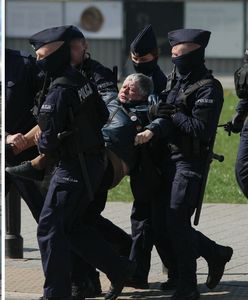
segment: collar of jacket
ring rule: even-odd
[[[192,82],[192,83],[197,81],[204,77],[206,73],[210,73],[213,71],[208,70],[204,64],[202,65],[197,66],[197,68],[191,71],[191,72],[184,76],[181,76],[179,79],[180,82],[184,83],[188,82]]]
[[[134,107],[142,105],[146,104],[147,106],[148,102],[147,100],[133,100],[125,102],[122,102],[118,99],[119,104],[123,106],[128,109],[129,108],[136,108]]]

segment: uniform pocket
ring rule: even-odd
[[[48,206],[53,209],[59,209],[64,208],[68,200],[70,193],[72,189],[72,185],[71,187],[68,183],[64,183],[61,179],[61,182],[58,181],[54,178],[53,178],[48,191],[46,199],[47,203],[47,207]]]
[[[193,208],[195,208],[197,204],[199,199],[201,186],[202,176],[198,173],[191,171],[181,171],[181,172],[177,174],[173,182],[172,190],[171,194],[172,198],[171,207],[173,208],[177,208],[181,206],[187,205]]]

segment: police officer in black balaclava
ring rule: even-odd
[[[108,118],[107,108],[93,86],[80,72],[70,66],[71,55],[68,42],[65,37],[67,28],[56,27],[44,30],[32,36],[29,43],[34,46],[37,56],[37,64],[51,80],[50,86],[44,102],[40,110],[38,121],[41,132],[38,142],[39,152],[53,156],[57,162],[57,167],[51,180],[43,208],[40,215],[37,234],[45,277],[44,292],[44,299],[71,300],[70,253],[71,248],[84,259],[107,274],[112,283],[112,289],[116,297],[119,295],[124,285],[125,279],[133,273],[134,266],[128,259],[119,257],[98,233],[90,227],[82,224],[81,219],[102,179],[105,164],[103,148],[104,144],[101,129]],[[73,133],[62,140],[58,139],[58,134],[72,129]],[[100,247],[101,255],[97,252]]]
[[[159,244],[162,242],[163,238],[154,238],[160,234],[153,230],[155,224],[160,220],[159,213],[161,210],[161,200],[158,195],[163,193],[155,187],[161,179],[150,178],[147,183],[145,172],[148,163],[155,167],[154,157],[158,163],[161,150],[161,141],[157,141],[143,147],[139,154],[139,162],[136,167],[130,175],[130,185],[134,199],[131,216],[132,232],[132,238],[133,242],[130,254],[130,258],[137,263],[136,271],[133,277],[127,283],[128,286],[139,288],[148,288],[148,277],[150,268],[151,254],[154,243],[162,260],[168,268],[168,256],[163,253],[159,248]],[[142,73],[148,76],[152,79],[154,86],[153,94],[158,95],[166,88],[167,78],[158,65],[158,47],[155,34],[151,25],[148,25],[139,33],[130,46],[130,51],[132,63],[134,68],[137,73]],[[166,283],[166,289],[170,289],[175,287],[176,275],[171,269],[168,273],[169,280]]]
[[[179,77],[174,86],[170,91],[166,99],[150,110],[152,116],[159,117],[163,116],[173,124],[173,129],[166,137],[169,153],[165,154],[163,175],[165,188],[164,199],[166,203],[166,209],[165,213],[166,227],[170,243],[164,247],[169,246],[175,256],[178,275],[176,291],[171,299],[176,300],[197,300],[201,297],[197,288],[196,261],[199,256],[204,257],[208,264],[209,272],[206,284],[210,289],[215,287],[222,278],[226,263],[231,259],[233,252],[232,248],[219,245],[192,227],[191,222],[191,217],[198,203],[198,199],[202,186],[203,177],[207,176],[206,169],[209,165],[209,149],[213,143],[223,102],[223,90],[221,85],[213,76],[204,64],[205,52],[211,33],[205,30],[197,29],[179,29],[168,33],[168,37],[172,50],[172,61],[178,69]],[[145,131],[139,134],[141,143],[149,140],[144,137],[148,135]]]
[[[132,63],[134,68],[137,73],[141,73],[152,78],[154,86],[154,93],[157,94],[161,93],[166,87],[167,79],[165,75],[162,71],[158,65],[158,49],[156,37],[153,30],[152,26],[148,25],[139,33],[130,46],[130,51]]]
[[[88,44],[87,43],[83,33],[75,26],[71,25],[64,26],[60,26],[60,31],[64,30],[63,37],[68,43],[70,45],[71,59],[71,65],[79,71],[85,76],[86,76],[93,86],[95,86],[104,101],[109,101],[109,99],[117,97],[117,90],[116,82],[114,79],[112,71],[90,57],[89,53],[86,52]],[[79,297],[83,294],[89,296],[96,296],[101,294],[101,286],[99,276],[99,272],[96,272],[92,266],[88,265],[89,270],[86,273],[86,264],[84,263],[80,264],[75,255],[73,258],[75,268],[72,273],[72,288],[74,297]],[[131,245],[131,239],[130,235],[126,233],[107,219],[100,215],[96,224],[103,234],[106,233],[110,239],[109,242],[118,241],[122,244],[125,252],[129,253],[130,243]],[[24,170],[26,176],[32,179],[37,174],[41,177],[43,177],[43,170],[37,172],[37,170],[33,168],[29,161],[16,167],[15,172],[15,177],[22,173]],[[104,200],[105,196],[98,192],[97,197],[99,203],[101,198]],[[36,220],[38,221],[42,205],[36,214]],[[51,63],[49,67],[53,67]],[[38,201],[38,197],[34,198]]]

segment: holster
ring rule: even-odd
[[[189,136],[182,136],[180,143],[180,145],[178,145],[171,143],[168,144],[168,147],[171,154],[181,153],[185,158],[199,158],[206,157],[208,149],[208,147],[202,143],[199,139],[193,138]]]

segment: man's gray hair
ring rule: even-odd
[[[129,80],[133,82],[137,82],[137,85],[139,89],[139,94],[143,97],[148,97],[151,93],[152,95],[154,87],[152,79],[145,75],[141,73],[135,73],[130,75],[124,80]]]

